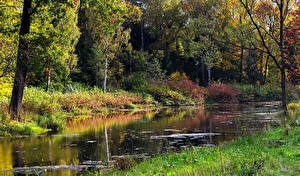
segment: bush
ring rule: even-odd
[[[63,110],[67,111],[68,112],[73,112],[73,110],[76,110],[77,113],[79,107],[80,108],[84,108],[95,109],[100,108],[103,104],[98,102],[102,100],[98,100],[92,101],[92,100],[94,96],[94,92],[89,92],[91,93],[85,92],[74,92],[72,93],[64,94],[64,96],[60,97],[58,101],[61,105]]]
[[[290,124],[293,126],[300,126],[300,102],[296,103],[290,103],[288,106],[288,108],[289,116],[292,118],[288,120],[290,120]]]
[[[235,88],[241,92],[238,96],[238,100],[241,102],[252,102],[271,101],[280,101],[281,99],[281,89],[279,85],[273,85],[269,84],[269,85],[260,86],[256,85],[234,85]],[[297,88],[289,86],[288,88],[287,86],[287,100],[290,101],[298,99],[299,91]]]
[[[288,110],[290,114],[294,117],[300,118],[300,102],[298,103],[290,103],[288,106]]]
[[[61,105],[58,102],[59,97],[63,96],[62,95],[61,93],[49,93],[42,89],[36,88],[30,87],[32,88],[26,88],[25,91],[23,105],[24,111],[37,113],[42,115],[45,114],[58,111],[61,109]]]
[[[133,167],[135,163],[134,159],[127,157],[123,157],[125,158],[119,157],[121,158],[117,158],[115,162],[116,162],[116,167],[120,170],[127,170]]]
[[[139,97],[143,100],[143,104],[152,104],[154,105],[159,103],[156,101],[155,101],[154,97],[150,94],[148,90],[147,89],[139,92],[135,92],[134,94]]]
[[[236,96],[239,95],[240,92],[234,89],[230,86],[222,83],[213,83],[209,85],[208,90],[208,99],[211,99],[217,101],[234,101],[236,100]]]
[[[195,83],[190,80],[182,80],[178,81],[168,81],[167,83],[168,87],[169,87],[173,90],[179,91],[185,95],[194,99],[199,103],[196,104],[200,104],[204,102],[204,95],[207,94],[207,90],[206,89],[201,87]]]
[[[22,123],[14,121],[10,121],[9,123],[4,124],[0,124],[0,136],[12,136],[25,135],[40,134],[44,133],[48,131],[47,129],[44,129],[34,124],[28,123]]]
[[[73,82],[70,83],[65,86],[64,87],[63,92],[65,93],[80,92],[88,91],[92,89],[92,88],[88,86],[81,83]]]
[[[64,128],[66,124],[66,121],[63,115],[59,113],[56,113],[54,114],[36,115],[34,119],[35,121],[40,127],[48,129],[51,129],[51,131],[56,132],[62,131]]]
[[[131,75],[123,80],[122,79],[121,86],[122,88],[128,91],[134,91],[141,90],[145,89],[148,85],[148,82],[147,82],[143,73],[137,72],[139,73],[135,73]]]
[[[132,104],[128,104],[123,107],[126,109],[136,109],[138,107],[136,105]]]
[[[89,92],[76,92],[68,94],[66,94],[59,99],[59,103],[61,104],[63,109],[69,112],[73,112],[75,108],[77,111],[79,107],[80,109],[84,108],[89,109],[95,112],[104,107],[124,107],[125,105],[132,104],[137,104],[142,103],[144,102],[142,98],[134,94],[123,91],[119,91],[114,93],[104,93],[101,91],[91,91]]]
[[[300,85],[299,87],[290,85],[287,87],[287,95],[288,101],[291,101],[298,100],[299,102],[300,98]]]
[[[105,103],[109,106],[114,107],[124,107],[125,105],[132,104],[141,104],[143,103],[143,99],[135,94],[124,91],[117,91],[119,92],[112,93],[112,98],[108,101]]]
[[[155,85],[156,86],[151,86],[148,90],[149,94],[151,94],[155,99],[155,100],[164,105],[194,105],[195,103],[191,99],[186,97],[179,92],[169,89],[171,88],[166,87],[162,87]]]
[[[0,105],[0,124],[4,124],[9,122],[10,118],[8,111],[8,105],[7,105],[3,103],[1,104]]]
[[[299,111],[300,113],[300,102],[298,103],[290,103],[288,106],[289,110],[294,111]]]
[[[281,98],[281,89],[275,86],[264,86],[246,85],[237,85],[236,88],[241,92],[239,96],[238,95],[238,100],[241,102],[246,102],[265,101],[279,101]]]
[[[2,78],[4,77],[0,78],[0,103],[4,101],[7,101],[10,96],[12,91],[13,83],[12,78]]]
[[[175,72],[170,75],[170,79],[171,81],[175,81],[188,80],[189,79],[187,75],[186,74],[186,73],[179,72]]]

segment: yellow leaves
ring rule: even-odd
[[[264,0],[265,1],[260,1],[257,3],[256,4],[255,9],[254,7],[254,12],[257,17],[262,19],[265,18],[269,18],[275,16],[278,12],[274,6],[272,2]]]
[[[13,78],[11,77],[3,77],[1,78],[0,79],[0,102],[6,99],[10,96],[12,90],[13,84]],[[1,71],[0,73],[1,75]]]
[[[170,75],[170,80],[174,81],[187,80],[189,79],[186,73],[179,72],[175,72]]]
[[[141,20],[142,12],[141,8],[130,3],[127,3],[127,18],[129,21],[136,22]]]
[[[230,0],[228,3],[228,7],[230,7],[238,5],[238,4],[237,0]]]
[[[224,59],[224,60],[221,61],[223,62],[219,62],[214,66],[220,68],[225,71],[225,70],[229,70],[234,68],[234,65],[229,61]]]
[[[164,7],[164,9],[168,10],[172,10],[170,9],[174,8],[174,6],[178,5],[182,2],[178,0],[165,0],[163,5]]]

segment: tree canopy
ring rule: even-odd
[[[284,93],[287,72],[287,82],[294,85],[299,85],[299,5],[293,0],[222,0],[218,1],[210,0],[69,0],[53,1],[47,0],[0,0],[0,80],[13,80],[15,67],[18,71],[18,58],[25,55],[28,60],[24,86],[39,86],[48,89],[62,89],[71,82],[79,82],[92,86],[102,87],[104,91],[108,89],[120,88],[123,80],[138,73],[150,81],[162,80],[177,72],[186,74],[188,78],[202,86],[206,86],[213,81],[249,83],[254,84],[281,84]],[[28,16],[30,31],[21,36],[20,30],[24,20],[24,14]],[[27,9],[28,13],[24,13],[26,2],[30,5]],[[22,41],[26,46],[24,52]]]

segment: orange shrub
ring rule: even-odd
[[[61,103],[63,109],[70,112],[75,109],[78,108],[87,108],[96,111],[101,108],[106,107],[122,107],[126,105],[131,104],[143,103],[143,99],[141,97],[125,92],[115,93],[105,93],[99,92],[93,91],[95,92],[86,92],[74,93],[66,94],[60,98],[59,102]]]

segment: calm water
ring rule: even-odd
[[[122,113],[106,115],[96,115],[84,120],[69,121],[68,130],[61,134],[21,138],[4,138],[0,139],[0,170],[0,175],[8,176],[13,175],[24,175],[24,172],[31,175],[46,175],[61,176],[76,175],[81,167],[105,165],[108,161],[112,161],[120,157],[126,157],[141,158],[148,157],[172,150],[179,150],[183,148],[190,147],[214,146],[225,141],[229,141],[238,136],[245,135],[257,131],[268,130],[274,126],[278,125],[279,121],[274,116],[278,110],[277,105],[228,105],[215,105],[208,109],[200,108],[174,108],[155,110],[150,112],[134,113]],[[32,166],[49,166],[33,170]],[[12,172],[3,172],[4,169],[17,169]],[[25,167],[31,167],[31,169],[19,169]]]

